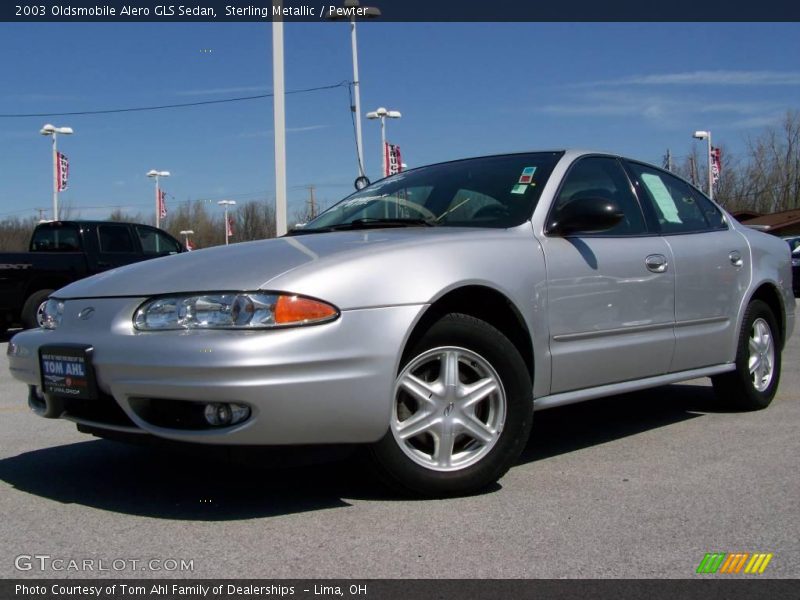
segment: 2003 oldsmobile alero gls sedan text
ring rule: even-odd
[[[462,160],[415,169],[386,178],[352,195],[285,237],[193,252],[125,267],[76,282],[54,293],[47,303],[41,328],[18,333],[8,346],[11,373],[29,386],[29,405],[40,416],[73,420],[82,431],[110,436],[119,431],[203,444],[268,445],[361,443],[388,482],[411,493],[436,496],[473,492],[502,477],[528,440],[534,410],[709,375],[722,401],[740,409],[763,409],[774,397],[779,380],[782,349],[795,324],[789,249],[783,240],[743,227],[690,184],[653,166],[607,154],[561,151],[513,154]]]

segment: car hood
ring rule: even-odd
[[[226,291],[266,289],[283,290],[280,284],[270,288],[270,282],[296,270],[313,265],[315,273],[327,263],[341,265],[346,261],[384,253],[395,254],[402,247],[430,247],[438,241],[498,236],[505,230],[441,228],[404,228],[323,233],[294,236],[215,247],[137,263],[109,271],[78,281],[63,288],[53,295],[62,299],[100,297],[139,297],[170,293],[206,291]]]

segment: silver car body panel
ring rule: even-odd
[[[583,151],[567,151],[555,167],[530,221],[510,229],[423,227],[320,233],[219,247],[131,265],[73,283],[54,294],[66,304],[62,325],[54,331],[30,330],[17,334],[9,345],[11,374],[32,386],[40,386],[38,348],[48,344],[92,344],[99,389],[112,396],[139,430],[169,439],[224,444],[278,444],[372,442],[387,431],[394,383],[409,336],[430,305],[451,291],[467,286],[483,286],[505,296],[521,316],[533,343],[535,408],[542,408],[731,370],[744,307],[760,285],[771,285],[782,294],[786,337],[795,327],[788,246],[782,240],[742,227],[728,216],[729,231],[691,235],[564,239],[543,234],[547,212],[564,174]],[[150,297],[163,294],[265,290],[306,295],[334,304],[341,312],[339,319],[322,325],[263,331],[135,331],[131,320],[136,309]],[[143,421],[131,405],[131,398],[246,403],[254,415],[240,426],[209,430],[168,430]],[[671,267],[658,275],[646,269],[645,260],[651,254],[663,254]],[[79,311],[95,308],[90,320],[77,319]],[[741,267],[730,263],[733,250],[742,254]]]

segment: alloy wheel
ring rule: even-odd
[[[417,464],[435,471],[454,471],[466,468],[480,461],[495,446],[502,432],[506,415],[506,396],[499,376],[489,362],[473,351],[458,347],[440,347],[426,351],[410,362],[400,374],[396,383],[391,428],[396,441],[403,452]]]

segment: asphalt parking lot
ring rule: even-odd
[[[717,403],[707,379],[536,413],[532,437],[520,461],[494,488],[476,497],[418,502],[389,495],[352,459],[304,466],[268,467],[261,462],[281,462],[281,456],[256,457],[251,464],[231,464],[200,453],[129,446],[79,434],[70,422],[39,419],[27,410],[25,388],[8,375],[5,342],[0,347],[0,578],[33,577],[357,578],[693,578],[706,552],[766,552],[774,555],[762,577],[800,577],[800,462],[800,334],[795,333],[784,352],[782,381],[776,399],[766,411],[734,413]],[[91,561],[93,570],[72,570],[69,561]],[[172,561],[191,561],[192,571],[171,570]]]

